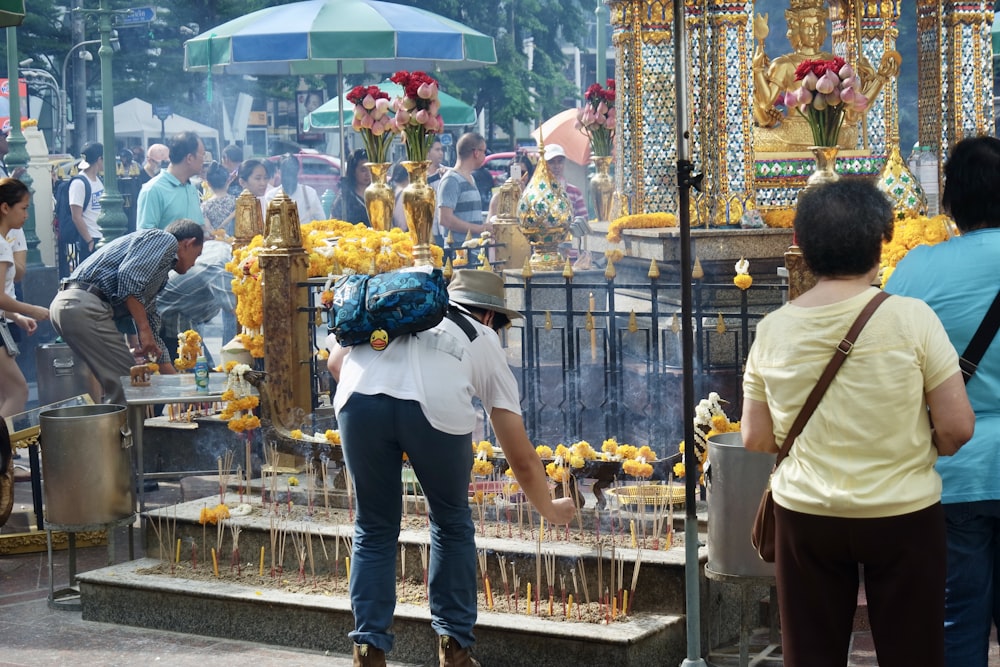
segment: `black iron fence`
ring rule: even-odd
[[[504,272],[508,304],[526,316],[501,334],[510,365],[519,382],[524,420],[533,443],[553,445],[586,440],[599,450],[604,439],[614,437],[621,443],[650,446],[661,458],[674,454],[683,435],[683,419],[680,285],[653,277],[639,282],[605,278],[602,271],[583,271],[568,279],[555,272],[523,278],[519,270]],[[741,385],[744,363],[759,319],[785,301],[785,285],[756,283],[746,292],[732,284],[694,282],[693,291],[694,368],[696,401],[713,391],[729,402],[727,413],[732,420],[740,419]],[[327,328],[318,305],[324,281],[315,279],[309,283],[315,320],[314,345],[321,351]],[[322,394],[331,388],[322,355],[314,355],[315,405],[323,403]]]

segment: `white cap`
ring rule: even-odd
[[[549,161],[557,157],[567,157],[564,148],[558,144],[546,144],[544,147],[544,152],[546,161]]]

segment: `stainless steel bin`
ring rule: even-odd
[[[45,521],[53,528],[70,529],[114,522],[128,517],[134,513],[134,497],[132,477],[131,449],[132,439],[127,422],[126,407],[117,405],[83,405],[43,411],[39,417],[45,515]]]
[[[90,393],[92,373],[84,362],[76,357],[66,343],[49,343],[37,346],[35,354],[39,404],[46,405],[75,396]]]
[[[774,565],[761,560],[750,544],[750,534],[757,508],[775,461],[775,455],[748,451],[744,449],[740,432],[717,434],[709,440],[709,460],[711,464],[711,479],[708,497],[708,569],[715,573],[734,576],[763,577],[774,575]]]

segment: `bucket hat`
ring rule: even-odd
[[[455,271],[448,287],[449,299],[457,304],[491,310],[504,314],[510,319],[523,318],[522,314],[506,307],[503,280],[499,275],[490,271],[474,269],[464,269]]]

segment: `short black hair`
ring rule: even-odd
[[[188,219],[180,218],[168,224],[164,231],[173,235],[179,243],[189,238],[196,239],[196,245],[203,244],[205,232],[203,227],[195,221]]]
[[[206,172],[205,178],[209,185],[214,190],[221,189],[225,187],[228,181],[229,173],[222,165],[216,162],[212,162],[209,166]]]
[[[196,154],[198,146],[201,141],[196,133],[189,131],[185,131],[175,135],[170,139],[169,146],[169,155],[171,164],[181,164],[189,154]]]
[[[1000,140],[989,135],[960,140],[953,148],[944,168],[945,181],[942,202],[944,209],[951,215],[962,232],[984,227],[991,228],[1000,227]]]
[[[821,277],[852,276],[863,274],[873,269],[879,262],[883,241],[891,241],[893,230],[893,215],[891,201],[869,180],[852,178],[808,188],[799,193],[794,221],[795,234],[806,264],[813,273]]]

